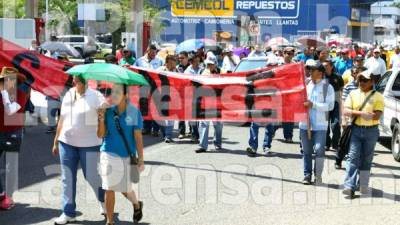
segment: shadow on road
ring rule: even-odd
[[[7,225],[28,225],[32,224],[32,225],[40,223],[40,222],[49,221],[49,224],[53,224],[52,219],[60,215],[60,210],[44,208],[34,207],[30,207],[26,204],[17,204],[12,210],[6,211],[0,211],[0,221],[7,221]],[[18,214],[18,217],[14,216]]]
[[[264,179],[275,180],[292,183],[298,184],[302,184],[302,182],[300,181],[288,179],[272,177],[269,176],[259,175],[248,173],[243,173],[239,172],[222,170],[218,169],[213,170],[211,169],[202,168],[187,166],[182,166],[171,163],[168,163],[156,161],[145,161],[146,166],[147,165],[162,166],[168,166],[177,168],[182,169],[188,169],[206,171],[220,173],[235,175],[248,177],[252,177]]]

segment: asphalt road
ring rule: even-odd
[[[197,146],[190,144],[188,139],[178,140],[173,144],[160,143],[158,138],[145,137],[145,154],[146,168],[139,186],[135,187],[144,203],[144,213],[143,224],[183,225],[196,224],[236,224],[240,225],[277,224],[398,224],[400,192],[399,183],[400,168],[398,163],[394,161],[389,150],[383,145],[379,144],[376,149],[371,182],[374,191],[368,196],[359,196],[353,200],[345,199],[341,193],[345,170],[334,170],[333,152],[328,152],[322,186],[305,186],[301,184],[302,176],[302,162],[298,142],[298,130],[295,131],[295,144],[286,144],[282,142],[282,130],[278,130],[273,143],[272,154],[266,156],[261,154],[255,158],[246,157],[245,150],[249,133],[248,127],[231,126],[225,125],[223,132],[223,150],[216,152],[211,144],[209,152],[201,154],[193,153]],[[35,126],[27,129],[21,153],[20,162],[19,184],[20,190],[15,196],[17,205],[12,211],[0,211],[0,225],[53,224],[52,219],[60,214],[60,196],[61,186],[59,160],[51,156],[50,149],[53,135],[45,134],[45,126]],[[93,193],[84,180],[81,172],[79,172],[77,202],[79,213],[77,224],[105,224],[101,215]],[[117,224],[130,224],[132,209],[128,202],[118,194],[116,208],[118,220]],[[0,171],[4,176],[4,167]]]

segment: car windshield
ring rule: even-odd
[[[262,68],[266,67],[267,63],[267,60],[263,59],[258,59],[256,60],[242,60],[235,69],[235,72],[241,72],[253,70]]]

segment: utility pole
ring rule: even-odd
[[[38,6],[39,0],[25,0],[25,10],[26,18],[30,18],[32,19],[38,17]]]
[[[127,18],[126,25],[126,32],[131,33],[135,33],[136,35],[135,40],[136,50],[136,54],[137,58],[142,56],[143,50],[143,32],[144,4],[144,0],[131,0],[130,5],[130,11]],[[129,41],[131,40],[126,40]]]

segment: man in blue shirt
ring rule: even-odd
[[[298,55],[297,54],[296,61],[300,62],[301,61],[305,63],[310,59],[314,59],[314,47],[306,47],[308,48],[304,49],[304,52]]]
[[[314,61],[309,60],[308,64],[308,68],[311,72],[311,82],[308,83],[307,88],[307,100],[303,105],[309,110],[309,114],[308,122],[301,122],[299,125],[301,142],[303,149],[304,175],[303,184],[310,185],[314,170],[315,182],[318,185],[322,183],[322,175],[324,163],[325,152],[326,134],[328,127],[328,117],[327,113],[334,108],[335,98],[334,88],[323,78],[325,69],[318,61]],[[313,155],[315,152],[315,166],[313,170]]]
[[[156,56],[158,50],[156,46],[152,44],[148,47],[145,55],[137,60],[135,64],[138,67],[149,69],[156,70],[163,66],[163,61]],[[159,136],[160,127],[158,123],[156,121],[152,120],[145,120],[144,122],[143,135],[147,135],[151,134],[156,137]]]
[[[337,60],[335,65],[336,71],[339,75],[343,75],[345,71],[353,67],[353,61],[349,56],[349,49],[343,49],[340,53],[340,59]]]

